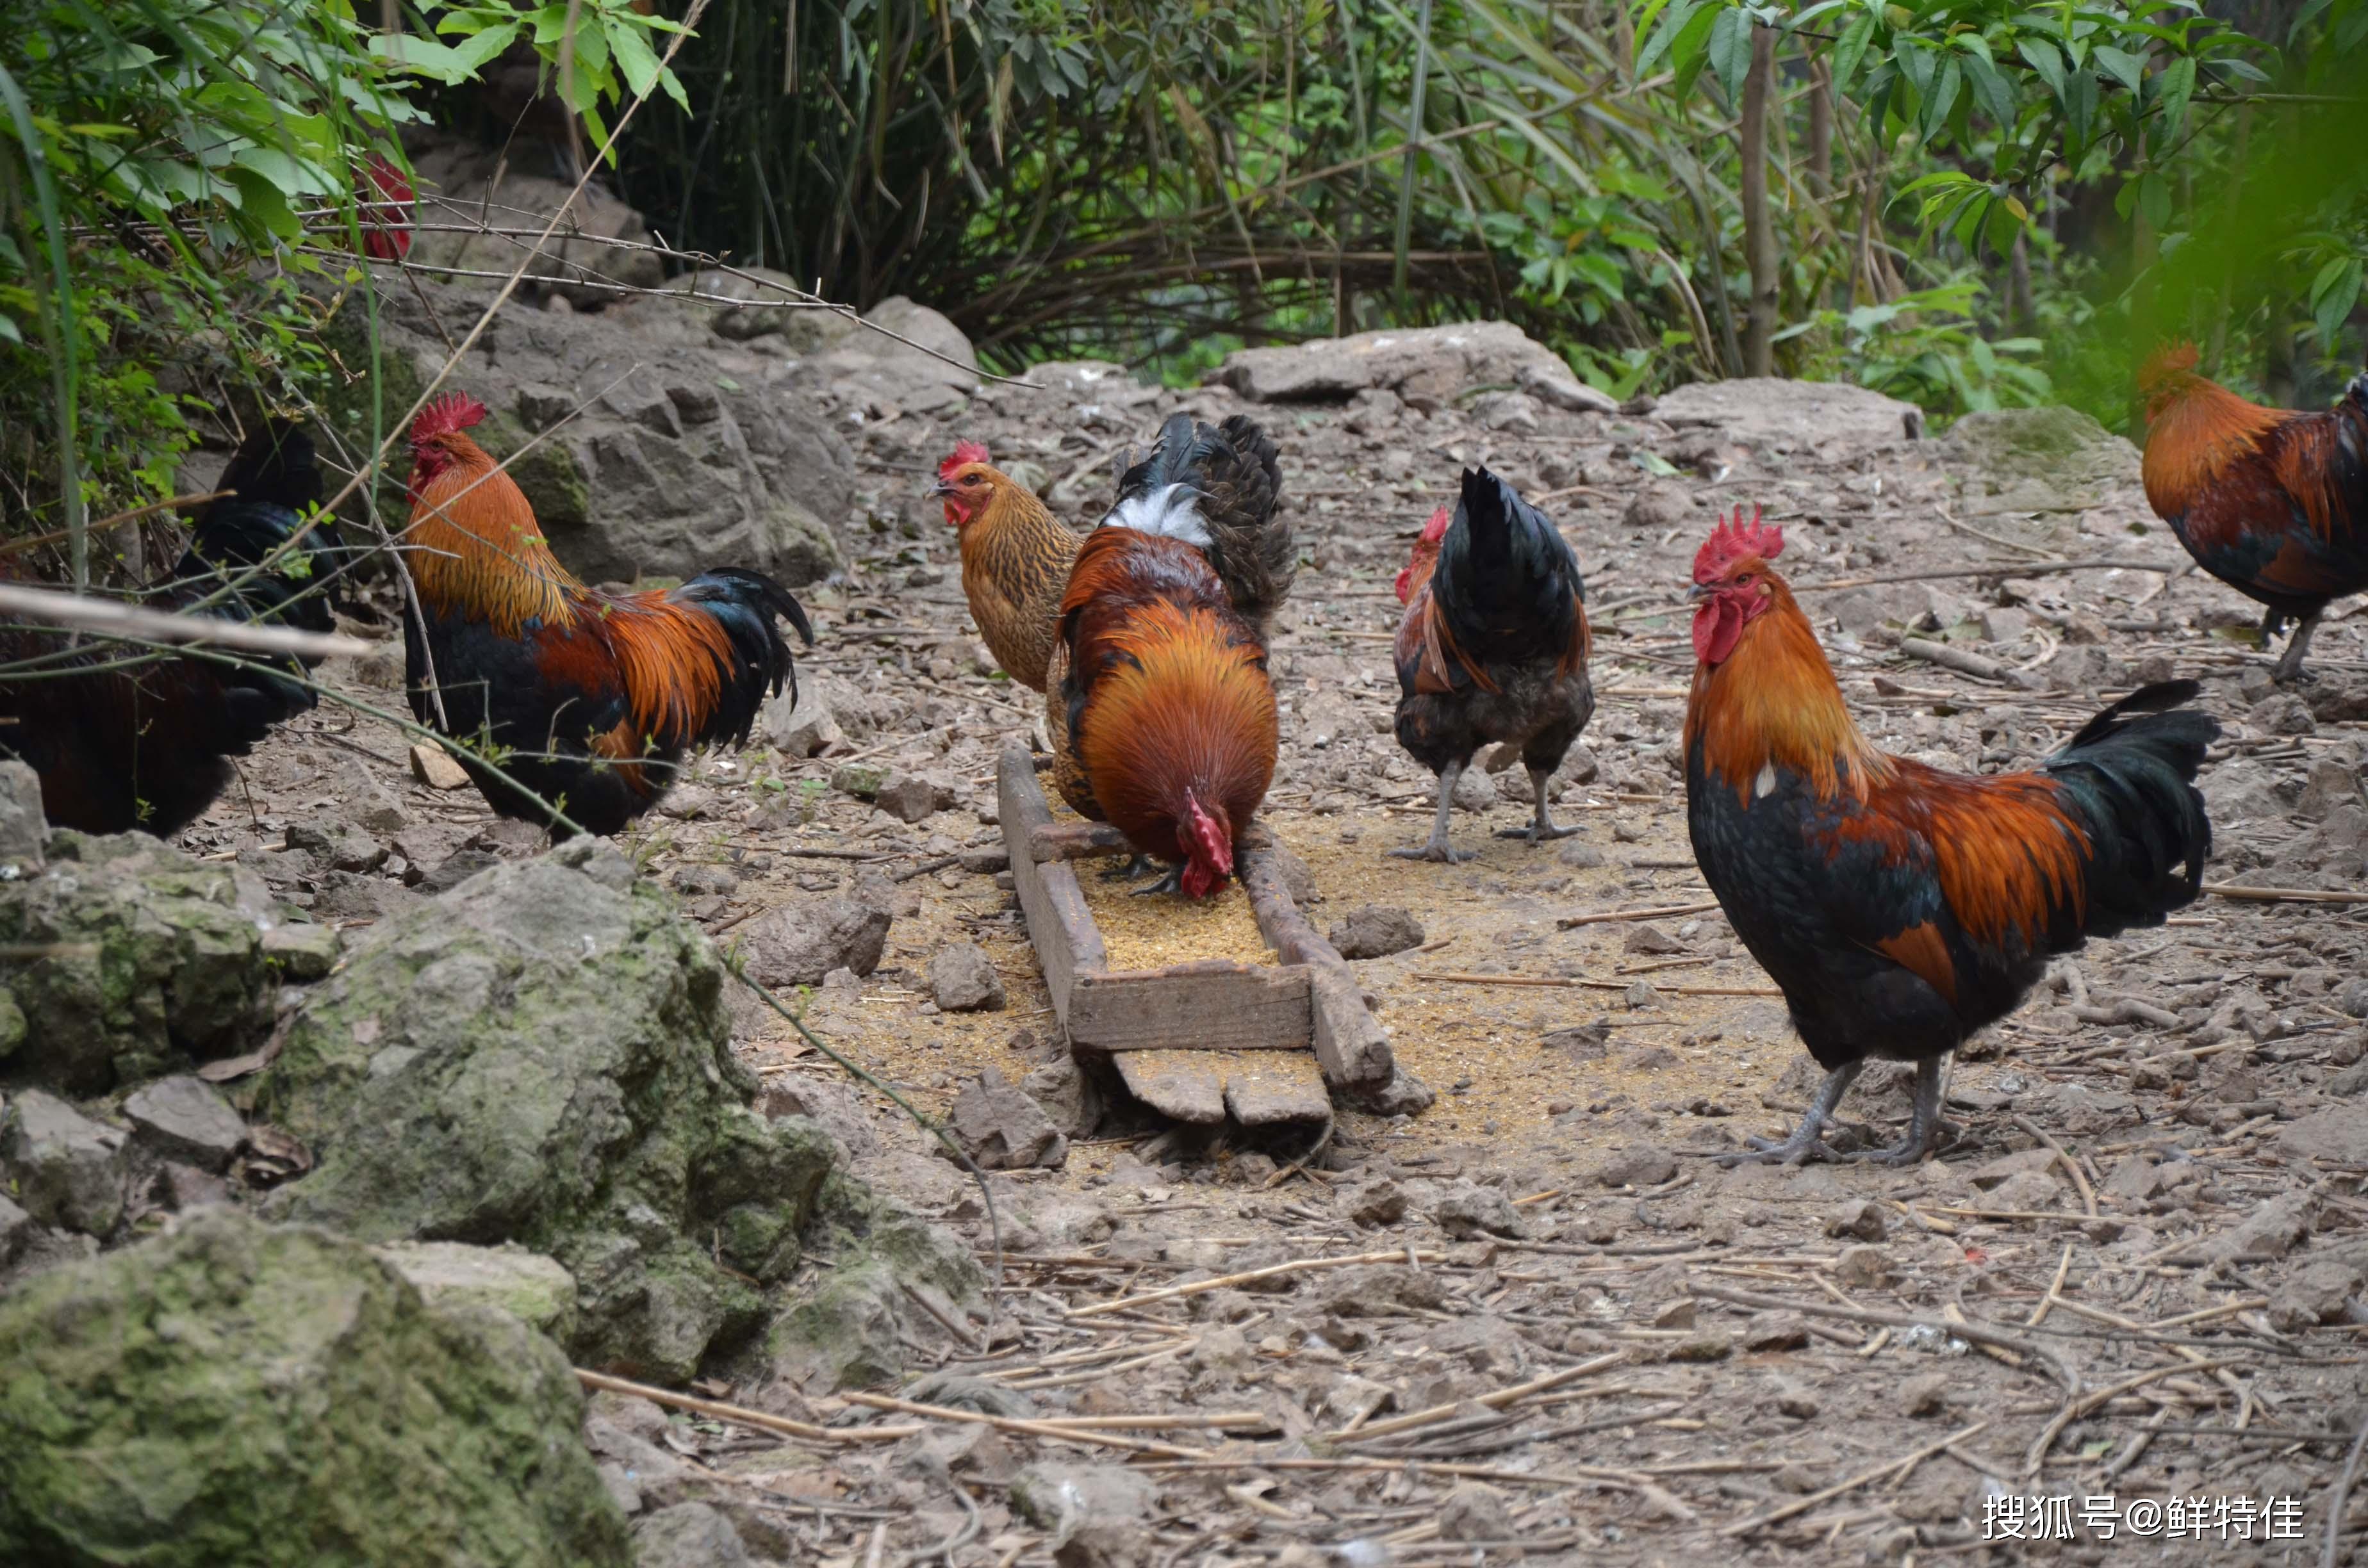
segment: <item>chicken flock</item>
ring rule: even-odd
[[[2194,779],[2218,731],[2192,681],[2163,681],[2123,696],[2029,771],[1961,776],[1876,750],[1855,724],[1813,628],[1776,568],[1782,531],[1738,510],[1704,539],[1692,567],[1694,669],[1681,738],[1695,860],[1740,940],[1782,990],[1798,1034],[1827,1075],[1793,1134],[1725,1158],[1791,1162],[1834,1155],[1823,1130],[1868,1060],[1916,1065],[1911,1126],[1882,1161],[1920,1161],[1941,1138],[1941,1065],[1964,1040],[2018,1007],[2054,955],[2166,917],[2198,896],[2212,831]],[[1275,771],[1281,718],[1268,665],[1270,631],[1299,563],[1275,444],[1244,415],[1212,426],[1178,414],[1121,479],[1107,515],[1080,535],[968,440],[939,465],[932,492],[958,536],[963,591],[984,641],[1007,675],[1044,698],[1041,738],[1057,790],[1077,812],[1118,829],[1136,856],[1121,876],[1167,869],[1144,892],[1205,898],[1224,887]],[[624,594],[586,586],[551,554],[526,496],[469,433],[485,410],[462,393],[426,404],[412,425],[405,670],[417,722],[449,737],[494,810],[565,832],[618,833],[662,799],[692,747],[745,743],[763,699],[797,683],[783,621],[811,646],[814,631],[795,596],[762,573],[723,566],[670,589]],[[1471,858],[1448,835],[1455,781],[1484,745],[1511,747],[1531,780],[1531,846],[1568,834],[1550,814],[1549,780],[1593,714],[1585,582],[1560,529],[1497,474],[1466,468],[1455,504],[1428,518],[1396,582],[1397,741],[1438,778],[1438,814],[1428,840],[1389,853],[1452,866]],[[2265,606],[2264,640],[2298,620],[2276,678],[2298,679],[2312,628],[2332,599],[2368,588],[2368,375],[2328,414],[2264,410],[2193,374],[2194,350],[2174,346],[2145,366],[2146,495],[2202,568]],[[68,678],[0,685],[0,749],[34,766],[52,819],[91,830],[174,832],[202,812],[230,778],[229,758],[313,700],[299,666],[177,658],[121,666],[49,631],[0,619],[0,653],[63,665]],[[163,597],[171,605],[324,630],[326,602],[308,592],[319,482],[303,433],[274,422],[243,446]]]

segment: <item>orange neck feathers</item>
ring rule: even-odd
[[[1870,786],[1890,778],[1893,763],[1865,739],[1851,718],[1816,634],[1781,576],[1762,566],[1767,606],[1743,624],[1725,659],[1697,664],[1682,736],[1689,752],[1700,739],[1705,766],[1748,802],[1763,769],[1772,766],[1805,778],[1819,800],[1830,800],[1844,787],[1863,801]]]
[[[574,623],[571,592],[582,587],[551,552],[525,495],[484,450],[463,434],[452,431],[417,448],[416,459],[413,515],[404,539],[406,562],[424,604],[433,609],[484,618],[504,635],[517,637],[530,619],[553,627]]]
[[[2148,389],[2148,426],[2141,473],[2149,502],[2160,515],[2184,512],[2202,490],[2215,481],[2228,465],[2258,451],[2262,437],[2297,416],[2293,412],[2261,407],[2209,381],[2182,371],[2171,371],[2157,377]]]
[[[1230,844],[1265,797],[1275,765],[1279,724],[1273,689],[1256,645],[1229,629],[1212,608],[1185,609],[1164,599],[1154,599],[1103,633],[1102,643],[1121,655],[1093,681],[1080,725],[1080,757],[1109,821],[1147,852],[1185,861],[1187,888],[1199,897],[1230,872]]]

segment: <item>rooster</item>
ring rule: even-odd
[[[991,466],[986,448],[965,439],[940,463],[932,494],[941,500],[946,522],[957,529],[964,589],[975,623],[1000,667],[1017,683],[1043,692],[1060,616],[1060,608],[1083,538],[1053,516],[1035,493]]]
[[[1782,548],[1781,529],[1743,523],[1740,510],[1702,546],[1693,565],[1696,665],[1683,733],[1691,842],[1702,874],[1746,947],[1779,984],[1804,1045],[1828,1074],[1793,1136],[1727,1160],[1833,1158],[1819,1133],[1869,1056],[1917,1063],[1911,1124],[1906,1142],[1877,1157],[1895,1165],[1919,1160],[1938,1131],[1941,1060],[1975,1031],[2010,1012],[2040,977],[2047,958],[2134,926],[2156,925],[2195,897],[2212,839],[2193,778],[2219,725],[2185,706],[2199,690],[2186,680],[2146,687],[2097,715],[2034,770],[1990,776],[1958,776],[1875,750],[1855,726],[1810,625],[1770,562]]]
[[[487,746],[513,784],[474,756],[463,760],[496,812],[567,828],[552,808],[591,833],[613,834],[656,803],[674,781],[685,749],[712,743],[743,744],[768,692],[796,691],[794,662],[775,621],[785,618],[810,646],[813,630],[799,601],[772,578],[737,567],[708,571],[672,589],[620,594],[586,587],[551,554],[525,495],[465,432],[486,415],[482,403],[451,393],[425,406],[411,429],[413,511],[404,543],[419,602],[405,629],[412,709],[422,722]]]
[[[313,691],[295,678],[302,666],[250,655],[236,665],[196,654],[168,655],[141,664],[121,643],[75,642],[60,634],[0,619],[0,664],[31,663],[17,680],[0,676],[0,753],[27,762],[40,778],[45,816],[58,825],[98,834],[142,829],[162,836],[176,834],[209,808],[233,776],[231,757],[245,756],[273,726],[315,706]],[[313,446],[302,429],[274,420],[257,427],[239,448],[216,488],[230,492],[197,513],[190,543],[154,606],[240,621],[262,621],[325,633],[334,628],[323,564],[331,551],[297,540],[322,490]]]
[[[1218,890],[1234,872],[1235,840],[1265,797],[1277,759],[1278,710],[1267,663],[1268,628],[1295,573],[1292,530],[1274,516],[1281,487],[1276,449],[1251,420],[1235,415],[1214,428],[1178,415],[1167,422],[1154,453],[1121,478],[1119,504],[1083,544],[1064,596],[1047,676],[1047,725],[1054,742],[1054,780],[1079,812],[1120,828],[1142,861],[1167,862],[1174,869],[1144,892],[1174,891],[1200,899]]]
[[[2311,636],[2330,600],[2368,588],[2368,373],[2353,379],[2334,410],[2305,413],[2260,407],[2193,373],[2196,349],[2180,344],[2154,356],[2140,374],[2148,423],[2142,473],[2148,502],[2203,570],[2266,607],[2261,629],[2265,647],[2290,619],[2300,624],[2272,673],[2281,683],[2298,676]]]
[[[1449,820],[1455,782],[1481,744],[1492,742],[1518,744],[1531,783],[1534,806],[1531,825],[1499,832],[1534,844],[1575,833],[1552,822],[1547,799],[1549,778],[1593,713],[1594,699],[1586,665],[1591,645],[1580,572],[1567,545],[1549,520],[1486,469],[1466,469],[1453,517],[1442,506],[1429,519],[1395,585],[1403,612],[1394,652],[1401,692],[1395,728],[1401,745],[1439,777],[1439,803],[1433,831],[1423,846],[1389,852],[1399,858],[1456,863],[1474,855],[1450,846]]]

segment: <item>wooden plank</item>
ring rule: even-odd
[[[1228,959],[1172,965],[1166,970],[1080,975],[1071,988],[1066,1019],[1071,1043],[1076,1049],[1114,1052],[1178,1049],[1270,1051],[1308,1049],[1311,1037],[1309,971],[1303,967],[1253,965]],[[1066,865],[1044,868],[1067,871]]]
[[[1236,862],[1262,935],[1287,966],[1304,966],[1309,975],[1312,1041],[1326,1082],[1336,1088],[1369,1087],[1388,1082],[1395,1068],[1388,1040],[1363,1003],[1362,987],[1349,965],[1296,907],[1284,881],[1273,842],[1261,829],[1243,835]]]
[[[1030,858],[1037,863],[1132,854],[1131,845],[1118,829],[1104,823],[1053,823],[1033,828],[1030,835]]]
[[[1130,1094],[1172,1119],[1201,1125],[1221,1124],[1225,1117],[1224,1083],[1218,1057],[1209,1052],[1183,1051],[1147,1051],[1124,1053],[1114,1059]]]
[[[1315,1058],[1310,1053],[1244,1053],[1227,1061],[1224,1069],[1224,1100],[1234,1119],[1246,1127],[1264,1127],[1288,1122],[1321,1122],[1330,1115],[1331,1102]]]
[[[1106,967],[1106,951],[1070,866],[1064,862],[1040,866],[1030,855],[1031,833],[1053,824],[1049,808],[1037,779],[1033,760],[1026,747],[1015,744],[1003,751],[998,765],[998,810],[1014,881],[1056,1015],[1067,1024],[1073,990],[1079,978],[1101,974]]]

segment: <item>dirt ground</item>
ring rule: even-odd
[[[1781,401],[1720,419],[1573,415],[1486,392],[1429,415],[1374,396],[1345,407],[1255,409],[1282,442],[1292,508],[1309,561],[1273,652],[1287,733],[1266,822],[1313,869],[1319,927],[1366,903],[1411,910],[1427,941],[1358,968],[1402,1064],[1438,1093],[1430,1110],[1393,1119],[1346,1110],[1314,1168],[1285,1174],[1306,1141],[1185,1140],[1118,1113],[1058,1169],[996,1176],[1006,1290],[993,1320],[916,1335],[916,1360],[966,1379],[918,1402],[999,1411],[1003,1428],[924,1415],[912,1437],[814,1442],[678,1415],[672,1445],[740,1481],[776,1537],[751,1549],[829,1568],[888,1562],[1238,1564],[1508,1560],[1675,1563],[1707,1551],[1738,1562],[2316,1561],[2368,1400],[2361,1357],[2368,1160],[2368,903],[2362,903],[2368,620],[2359,603],[2322,629],[2300,694],[2271,688],[2246,600],[2196,574],[2058,567],[2076,560],[2185,563],[2120,471],[2052,511],[2002,506],[1961,448]],[[1787,1127],[1812,1079],[1777,998],[1709,901],[1688,851],[1677,740],[1691,659],[1679,593],[1713,509],[1761,504],[1788,534],[1782,567],[1806,595],[1853,709],[1886,747],[1964,769],[2027,762],[2137,679],[2199,675],[2228,734],[2210,767],[2217,885],[2327,891],[2330,903],[2207,896],[2166,927],[2090,946],[1954,1070],[1955,1142],[1918,1168],[1724,1169],[1699,1155]],[[957,436],[1049,481],[1075,516],[1167,407],[1244,407],[1219,390],[1110,403],[996,387],[957,419],[849,417],[871,521],[850,578],[804,594],[822,635],[800,665],[845,736],[820,756],[714,756],[632,846],[720,939],[781,902],[859,888],[896,913],[878,971],[810,993],[814,1030],[933,1114],[985,1067],[1015,1082],[1061,1047],[1023,924],[995,868],[994,758],[1034,721],[1033,695],[993,676],[963,608],[952,536],[922,492]],[[1385,858],[1427,831],[1433,786],[1392,741],[1391,578],[1463,462],[1485,460],[1545,501],[1587,572],[1600,705],[1556,813],[1577,835],[1539,846],[1488,835],[1526,820],[1521,773],[1452,831],[1479,858],[1452,868]],[[325,918],[369,922],[459,850],[530,851],[475,795],[415,785],[393,732],[328,710],[274,738],[188,844],[254,865]],[[868,1090],[752,1011],[743,1050],[768,1078],[837,1101],[864,1173],[992,1247],[977,1190]],[[908,824],[831,787],[849,757],[951,778],[955,805]],[[1098,1526],[1066,1533],[1011,1484],[1031,1461],[1124,1466],[1147,1486],[1087,1476]],[[929,957],[958,939],[984,945],[1008,994],[1001,1011],[941,1013],[930,999]],[[1905,1116],[1904,1081],[1868,1074],[1843,1115],[1888,1142]],[[841,1426],[916,1417],[773,1390],[768,1408]],[[363,845],[286,849],[290,827],[324,817],[360,830]],[[331,672],[370,702],[398,704],[388,660]],[[1009,1425],[1023,1415],[1144,1418],[1053,1435]],[[1903,638],[1973,654],[1988,679],[1902,650]],[[2355,1488],[2337,1561],[2351,1561],[2368,1515]]]

